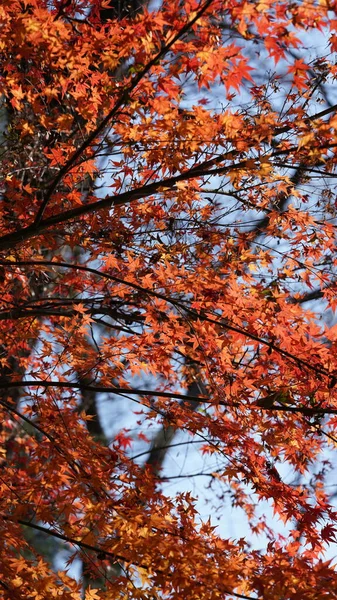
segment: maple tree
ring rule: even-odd
[[[320,300],[328,314],[336,309],[335,200],[337,105],[330,100],[329,86],[334,82],[337,20],[335,1],[221,0],[163,2],[160,6],[96,0],[7,0],[0,5],[2,99],[0,253],[1,300],[0,383],[1,430],[0,517],[1,535],[0,598],[64,599],[245,598],[318,600],[337,597],[337,573],[324,551],[335,540],[337,513],[329,494],[329,454],[336,445],[337,384],[336,325],[319,317],[309,301]],[[219,461],[208,476],[232,505],[245,514],[250,528],[245,539],[231,539],[199,516],[193,492],[169,493],[163,462],[178,430],[189,436],[181,444],[195,443],[199,455]],[[31,535],[60,542],[83,564],[83,579],[77,583],[65,567],[56,573]],[[101,397],[119,399],[136,415],[136,432],[118,423],[110,439]],[[275,520],[258,512],[262,500],[287,527],[287,536],[279,534]],[[313,43],[323,37],[324,51],[310,57],[308,42]],[[253,534],[265,543],[263,551],[250,547]]]

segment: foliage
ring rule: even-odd
[[[335,234],[336,202],[332,184],[336,171],[336,107],[324,92],[335,78],[336,18],[334,1],[237,0],[165,1],[159,6],[110,12],[112,3],[95,0],[7,0],[0,5],[2,119],[5,124],[1,148],[1,366],[0,585],[2,598],[27,599],[187,599],[246,598],[314,600],[337,597],[337,579],[333,565],[323,557],[327,544],[335,540],[337,514],[327,489],[327,449],[336,446],[337,329],[308,308],[308,300],[323,299],[326,310],[335,310]],[[222,467],[209,474],[247,516],[251,529],[247,539],[227,539],[209,522],[200,520],[192,493],[168,494],[163,476],[164,447],[148,441],[157,426],[169,445],[177,429],[201,444],[199,453],[218,457]],[[143,464],[134,458],[135,435],[121,427],[111,440],[98,409],[101,396],[130,398],[137,403],[138,440],[148,457]],[[81,556],[90,585],[84,589],[64,570],[55,573],[26,531],[59,540],[72,551],[71,562]],[[259,516],[257,501],[267,501],[289,530],[287,539],[278,534],[275,521]],[[304,50],[320,35],[324,37],[327,54],[312,60]],[[251,549],[252,535],[262,536],[263,551]]]

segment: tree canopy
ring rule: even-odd
[[[5,0],[0,7],[1,178],[0,213],[0,408],[1,414],[0,529],[0,598],[46,600],[188,599],[313,600],[337,597],[337,571],[325,551],[335,540],[337,518],[332,480],[337,418],[336,233],[337,100],[333,85],[336,77],[337,21],[335,0],[174,0],[152,3],[92,0]],[[192,485],[194,474],[207,480],[206,495],[210,502],[226,502],[248,520],[247,535],[236,540],[200,514]],[[192,482],[189,491],[170,492],[165,461],[178,445],[192,445],[206,467],[197,474],[186,460],[176,477]],[[114,409],[119,398],[128,414],[130,427]],[[81,561],[83,574],[76,579],[67,567]],[[67,550],[67,558],[55,565],[55,554]],[[109,426],[109,410],[116,422]],[[288,534],[280,533],[279,520]]]

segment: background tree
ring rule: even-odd
[[[309,300],[323,298],[330,310],[335,308],[335,203],[332,182],[335,174],[335,108],[328,91],[336,70],[330,56],[307,57],[308,34],[321,32],[332,53],[335,49],[334,6],[325,4],[272,2],[170,2],[150,11],[146,6],[92,2],[53,3],[34,0],[26,4],[12,0],[1,8],[2,46],[2,93],[7,109],[7,126],[2,143],[1,254],[2,301],[1,362],[2,449],[1,502],[2,551],[1,584],[4,598],[82,597],[83,588],[62,571],[54,574],[25,533],[28,529],[67,544],[83,559],[90,586],[84,590],[86,598],[320,598],[337,595],[334,567],[320,558],[326,543],[333,540],[336,515],[325,488],[327,447],[335,441],[335,327],[323,326],[306,307]],[[218,458],[219,467],[209,475],[248,517],[252,532],[266,535],[265,552],[250,550],[249,540],[231,541],[200,520],[191,493],[168,494],[162,476],[163,462],[175,432],[182,429],[202,452]],[[111,435],[101,403],[103,395],[137,402],[138,443],[134,433],[117,426]],[[256,500],[267,500],[291,530],[286,541],[256,508]]]

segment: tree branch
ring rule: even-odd
[[[196,13],[192,19],[181,28],[178,32],[149,62],[132,80],[128,88],[124,89],[114,106],[93,131],[89,134],[85,140],[60,170],[52,183],[46,191],[45,196],[36,216],[33,226],[36,229],[41,224],[44,213],[53,193],[63,178],[74,165],[77,161],[103,131],[122,106],[128,102],[132,93],[140,82],[151,69],[155,65],[166,55],[177,41],[182,38],[199,19],[210,6],[214,0],[207,0]]]
[[[141,286],[118,277],[107,274],[88,267],[84,267],[80,265],[69,265],[68,263],[48,261],[35,261],[35,264],[49,264],[55,266],[68,267],[93,273],[110,280],[127,285],[150,296],[157,297],[186,312],[190,318],[214,324],[224,329],[238,333],[267,347],[284,357],[289,359],[299,365],[326,377],[335,377],[325,369],[311,364],[307,361],[298,357],[274,344],[241,327],[232,324],[227,318],[226,322],[219,318],[215,319],[206,315],[204,312],[197,311],[185,305],[182,301],[176,300],[164,294],[150,290]],[[32,261],[19,261],[16,263],[9,263],[9,261],[4,261],[0,260],[0,264],[11,264],[12,266],[23,264],[32,264]]]
[[[255,404],[247,404],[232,402],[228,402],[221,400],[213,400],[206,396],[198,395],[188,395],[172,392],[163,392],[159,390],[154,390],[127,388],[93,385],[87,385],[77,382],[72,382],[35,380],[29,381],[24,380],[5,383],[0,382],[0,389],[8,389],[18,387],[36,387],[47,388],[52,387],[68,389],[81,390],[103,393],[110,393],[120,395],[126,394],[130,396],[148,396],[181,400],[187,404],[191,402],[204,403],[208,403],[215,406],[219,405],[227,407],[242,408],[251,410],[279,412],[284,412],[301,413],[307,416],[316,415],[337,414],[337,408],[331,408],[329,407],[321,408],[290,406],[286,405],[278,406],[273,405],[268,407]],[[44,434],[45,432],[23,415],[17,411],[8,403],[4,404],[1,400],[0,402],[9,410],[14,412]],[[48,434],[51,440],[55,440]]]

